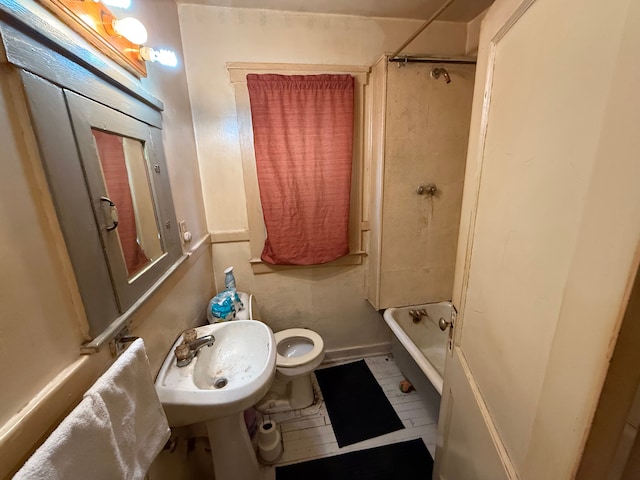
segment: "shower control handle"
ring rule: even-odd
[[[452,322],[448,321],[443,318],[440,318],[439,323],[439,328],[443,331],[444,331],[452,325]]]
[[[417,195],[424,195],[433,196],[435,195],[437,191],[437,186],[433,183],[429,183],[431,184],[423,185],[419,185],[416,190]]]

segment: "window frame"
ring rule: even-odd
[[[246,234],[240,232],[234,236],[250,242],[250,261],[254,274],[271,273],[293,269],[363,264],[362,258],[365,254],[363,247],[363,235],[369,229],[365,207],[365,147],[368,143],[369,136],[365,96],[371,67],[365,66],[340,65],[288,64],[229,62],[226,66],[231,83],[234,89],[247,209],[248,227]],[[263,249],[266,233],[258,185],[250,104],[246,76],[253,73],[258,74],[302,75],[337,74],[348,74],[354,77],[354,119],[353,152],[349,223],[349,254],[334,261],[322,264],[301,266],[281,265],[272,265],[262,261],[260,257]],[[226,240],[229,235],[225,233],[213,234],[213,242]],[[216,235],[221,236],[218,241]]]

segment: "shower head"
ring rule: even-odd
[[[432,78],[437,79],[442,75],[444,78],[447,84],[451,83],[451,78],[448,72],[445,68],[438,67],[431,70],[430,74]]]

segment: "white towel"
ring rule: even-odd
[[[15,476],[14,480],[56,479],[67,480],[89,478],[97,480],[143,479],[149,467],[170,436],[170,432],[164,412],[156,394],[143,342],[140,338],[134,342],[116,361],[102,377],[86,392],[82,401],[58,427]]]

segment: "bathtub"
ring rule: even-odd
[[[437,324],[440,318],[450,321],[453,306],[450,302],[435,303],[386,309],[383,316],[386,322],[394,334],[394,338],[392,342],[392,351],[395,360],[403,374],[414,386],[419,393],[428,394],[427,390],[431,387],[440,395],[442,394],[445,358],[448,339],[448,330],[442,332]],[[418,323],[414,323],[412,318],[409,314],[409,310],[422,310],[426,310],[428,317],[423,316]]]

